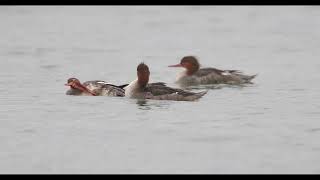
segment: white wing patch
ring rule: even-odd
[[[95,83],[102,84],[107,84],[107,83],[103,81],[99,81]]]
[[[221,74],[223,75],[230,75],[232,74],[228,71],[226,71]]]

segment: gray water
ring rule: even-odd
[[[81,6],[77,7],[67,6],[1,6],[0,14],[0,173],[320,173],[320,58],[320,7],[286,6],[171,6]],[[67,88],[64,84],[69,77],[78,77],[81,81],[94,80],[103,80],[116,84],[128,83],[136,78],[136,67],[142,60],[149,65],[151,73],[151,82],[163,81],[176,88],[174,82],[176,74],[183,69],[168,68],[167,65],[176,64],[185,55],[196,55],[204,67],[214,67],[224,69],[239,69],[248,74],[260,74],[253,80],[254,84],[243,87],[223,87],[212,89],[199,101],[191,102],[158,101],[154,100],[140,101],[134,99],[113,97],[93,97],[65,96]]]

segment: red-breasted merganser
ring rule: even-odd
[[[64,85],[69,86],[70,86],[70,89],[65,93],[68,95],[88,96],[118,96],[123,97],[125,96],[125,92],[123,88],[129,84],[118,86],[111,84],[109,84],[104,81],[97,80],[91,81],[87,81],[82,84],[81,83],[77,78],[69,78],[67,84]]]
[[[206,91],[205,91],[197,93],[185,91],[181,89],[172,88],[165,85],[166,84],[161,82],[155,83],[148,83],[149,79],[150,73],[149,69],[147,65],[143,63],[140,63],[137,68],[137,79],[132,82],[126,87],[125,88],[125,96],[132,98],[145,99],[165,100],[186,101],[192,101],[196,100],[200,98],[208,92]]]
[[[185,71],[178,75],[176,82],[178,84],[181,86],[189,86],[205,84],[238,84],[251,83],[250,81],[257,75],[244,75],[241,71],[235,70],[222,70],[214,68],[200,68],[200,65],[196,57],[192,56],[186,56],[181,59],[181,60],[179,64],[173,65],[168,66],[171,67],[182,67],[186,69]]]

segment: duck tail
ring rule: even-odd
[[[201,97],[208,93],[208,90],[207,90],[205,91],[204,91],[197,93],[197,96]]]
[[[255,78],[258,74],[254,74],[256,75],[247,76],[245,79],[246,83],[252,84],[251,80]]]
[[[194,101],[198,99],[199,99],[206,94],[207,94],[208,90],[204,91],[203,91],[195,94],[187,97],[187,100],[190,101]]]
[[[258,74],[257,74],[250,76],[249,80],[251,80],[255,78]]]

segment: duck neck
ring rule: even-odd
[[[71,86],[71,89],[78,90],[78,91],[93,95],[94,96],[96,96],[96,94],[92,92],[86,87],[79,83],[80,84],[76,84],[73,86]]]
[[[68,95],[79,95],[83,93],[84,92],[80,90],[72,87],[70,87],[70,88],[67,92]]]
[[[197,72],[199,69],[200,68],[199,65],[189,65],[189,64],[185,67],[186,69],[186,74],[190,76]]]
[[[137,82],[139,86],[139,87],[144,88],[147,86],[149,79],[149,73],[145,74],[147,73],[140,73],[142,74],[138,73],[138,78]]]

